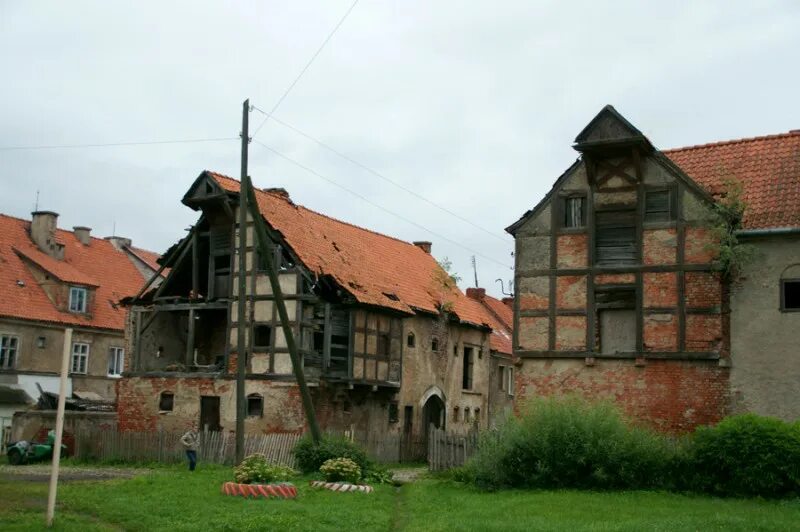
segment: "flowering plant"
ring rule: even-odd
[[[290,468],[285,466],[270,464],[267,460],[265,455],[258,453],[247,456],[238,466],[234,467],[234,475],[236,482],[248,484],[253,483],[263,483],[280,482],[289,480],[296,473]]]
[[[341,481],[351,483],[355,483],[359,481],[361,477],[361,469],[354,461],[347,458],[334,458],[324,462],[320,469],[320,471],[328,482],[332,482]]]

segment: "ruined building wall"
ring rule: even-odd
[[[644,159],[638,171],[622,159],[608,161],[638,176],[635,182],[597,172],[595,185],[590,186],[585,161],[576,163],[545,206],[516,232],[515,354],[522,360],[517,376],[518,402],[544,395],[578,393],[589,397],[616,400],[626,411],[667,431],[681,431],[719,419],[726,413],[729,358],[722,283],[712,269],[711,235],[707,228],[709,211],[697,194],[652,157]],[[598,259],[598,224],[623,211],[637,239],[634,260],[601,263]],[[672,220],[644,221],[646,195],[651,191],[667,191],[671,196]],[[584,221],[577,227],[564,227],[565,205],[568,198],[583,197]]]

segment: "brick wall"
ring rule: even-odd
[[[693,430],[696,426],[715,423],[727,414],[729,370],[713,362],[702,363],[662,360],[649,360],[642,366],[631,360],[598,360],[590,366],[582,359],[525,360],[516,375],[516,388],[522,397],[534,398],[539,397],[577,395],[596,400],[609,400],[615,403],[627,414],[660,431],[671,433],[683,433]],[[519,400],[516,409],[525,408]]]

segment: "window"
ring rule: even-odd
[[[85,288],[79,287],[70,287],[69,300],[69,312],[84,313],[86,312],[86,306],[87,292]]]
[[[15,366],[18,350],[18,337],[10,335],[2,335],[0,338],[0,369],[13,369]]]
[[[394,402],[389,403],[389,423],[393,424],[399,422],[399,408],[398,403]]]
[[[513,367],[506,367],[506,374],[507,379],[506,390],[509,396],[514,396],[514,371]]]
[[[636,210],[615,210],[613,211],[599,211],[596,216],[596,263],[602,265],[623,265],[636,263],[637,257],[636,223]]]
[[[377,355],[381,356],[388,357],[390,353],[390,340],[389,333],[385,332],[379,332],[377,336]]]
[[[668,189],[666,190],[649,190],[645,192],[645,222],[662,222],[674,220],[674,203],[672,190]]]
[[[247,415],[250,417],[263,417],[263,398],[260,394],[254,393],[247,396]]]
[[[39,349],[44,348],[46,345],[46,337],[44,336],[38,336],[37,339],[36,344]]]
[[[431,343],[431,350],[435,352],[438,352],[439,348],[439,343],[437,338],[432,338]]]
[[[800,311],[800,279],[783,279],[781,282],[781,310],[786,311]]]
[[[415,336],[413,333],[409,333],[407,337],[407,347],[412,348],[416,347],[415,346]]]
[[[124,368],[124,349],[120,347],[111,347],[109,351],[108,376],[120,376]]]
[[[455,406],[453,410],[453,420],[454,422],[458,422],[459,420],[460,408],[459,406]]]
[[[174,404],[174,394],[171,392],[161,392],[159,400],[159,411],[172,411]]]
[[[468,407],[467,406],[464,410],[464,416],[463,420],[464,422],[468,422],[470,421],[470,417],[471,409]]]
[[[464,347],[463,354],[463,363],[462,386],[463,389],[468,390],[472,389],[473,381],[473,367],[474,363],[473,356],[473,347]]]
[[[254,325],[254,347],[263,348],[269,348],[271,345],[271,341],[272,327],[268,325]]]
[[[564,199],[564,212],[563,227],[568,228],[579,228],[585,226],[585,197],[569,197]]]
[[[87,374],[87,368],[89,349],[89,345],[85,343],[76,343],[78,342],[72,344],[72,356],[71,373]]]
[[[477,425],[480,421],[480,412],[481,412],[480,408],[475,408],[474,411],[473,419],[473,423]]]

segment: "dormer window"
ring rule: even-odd
[[[86,313],[87,291],[85,288],[72,286],[74,287],[70,287],[69,300],[69,311],[77,313]]]

